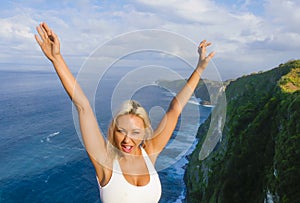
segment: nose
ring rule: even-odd
[[[125,135],[123,141],[124,142],[126,143],[130,141],[130,137],[127,135]]]

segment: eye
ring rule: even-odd
[[[124,135],[126,135],[127,134],[126,130],[122,129],[117,129],[117,132],[122,133]]]
[[[139,131],[134,131],[131,133],[135,136],[137,136],[141,134],[141,132]]]

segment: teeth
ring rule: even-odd
[[[122,146],[122,147],[126,153],[127,151],[128,153],[132,150],[133,146],[123,145]]]

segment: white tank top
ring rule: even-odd
[[[121,172],[121,168],[117,159],[114,160],[112,174],[111,178],[107,184],[103,187],[100,186],[99,181],[98,182],[100,193],[101,202],[104,203],[157,203],[161,196],[161,185],[159,177],[150,159],[147,154],[141,146],[142,153],[149,172],[150,180],[147,185],[141,186],[135,186],[129,183],[125,178]]]

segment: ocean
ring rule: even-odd
[[[98,188],[94,170],[76,132],[73,121],[71,101],[62,87],[58,78],[54,72],[48,72],[30,71],[26,72],[16,71],[0,71],[0,152],[0,202],[8,203],[13,202],[100,202]],[[184,202],[185,192],[185,187],[183,179],[184,169],[187,162],[186,156],[191,153],[197,142],[195,138],[198,127],[210,114],[211,108],[201,106],[195,97],[185,108],[185,114],[188,120],[181,119],[165,152],[158,159],[158,164],[162,169],[158,171],[162,184],[162,196],[160,202]],[[105,133],[111,117],[110,104],[111,93],[119,78],[112,79],[107,77],[101,80],[101,92],[97,93],[95,101],[96,107],[96,113],[100,128]],[[157,106],[165,110],[172,98],[173,93],[154,84],[140,89],[133,95],[133,99],[138,100],[148,111]],[[151,118],[158,120],[161,115],[152,112]],[[158,124],[153,121],[154,127]]]

